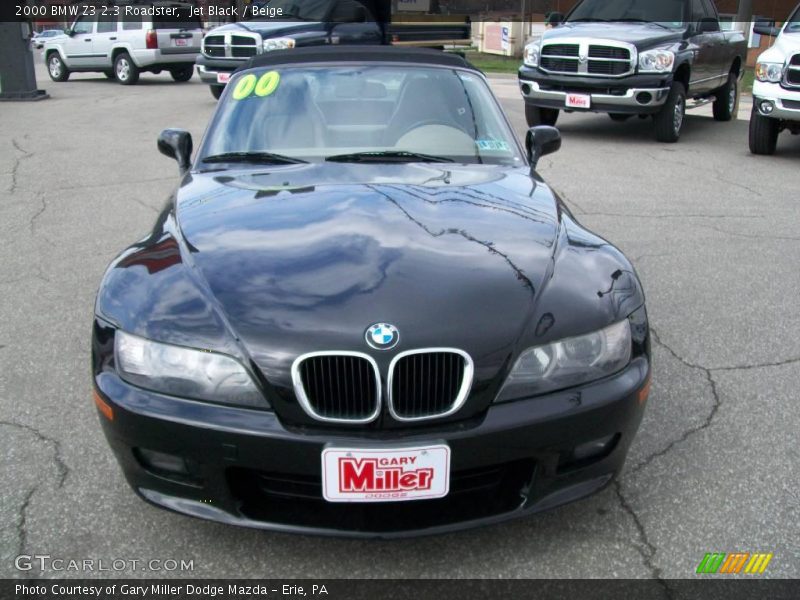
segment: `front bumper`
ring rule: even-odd
[[[550,75],[529,67],[522,67],[519,72],[519,82],[521,93],[527,103],[538,107],[574,110],[581,110],[566,107],[567,94],[574,93],[591,95],[591,108],[587,112],[608,112],[628,114],[649,114],[657,112],[665,103],[671,87],[671,81],[667,76],[651,75],[636,75],[618,79],[594,78]]]
[[[754,104],[762,116],[787,121],[800,122],[800,90],[789,90],[776,83],[775,84],[757,81],[754,82],[753,93]],[[761,104],[765,101],[771,101],[775,109],[768,113],[762,111]]]
[[[592,384],[532,399],[493,406],[478,420],[397,431],[364,432],[286,428],[274,413],[227,407],[177,399],[145,391],[123,382],[115,373],[106,371],[95,376],[96,389],[113,410],[113,421],[101,415],[102,426],[131,487],[147,501],[180,513],[236,525],[291,532],[346,536],[391,538],[436,533],[502,521],[551,508],[584,497],[604,487],[621,468],[645,409],[641,392],[650,380],[649,359],[639,356],[621,373]],[[446,443],[451,449],[451,493],[443,499],[371,504],[334,504],[324,501],[321,494],[321,452],[326,447],[386,447]],[[191,476],[176,477],[144,467],[139,455],[140,448],[186,458]],[[600,454],[575,461],[572,452],[579,445],[602,439],[612,440]]]
[[[195,61],[199,78],[205,83],[211,85],[226,85],[218,82],[218,73],[224,73],[231,74],[237,69],[246,64],[247,60],[239,59],[217,59],[209,58],[202,54],[199,54]]]

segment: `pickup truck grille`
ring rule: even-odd
[[[259,54],[260,36],[257,34],[238,33],[236,34],[210,34],[204,39],[203,46],[203,54],[208,57],[213,58],[228,58],[245,59],[253,57]]]
[[[784,80],[785,87],[794,88],[800,88],[800,54],[795,54],[789,62]]]
[[[578,75],[594,77],[622,77],[632,74],[635,69],[636,58],[635,49],[627,44],[612,45],[608,44],[593,44],[585,40],[577,40],[568,42],[546,43],[542,46],[540,65],[542,70],[555,74]]]

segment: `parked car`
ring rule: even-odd
[[[530,130],[522,147],[483,74],[459,56],[434,50],[343,46],[273,52],[254,58],[231,78],[195,158],[187,131],[167,130],[158,139],[161,152],[177,160],[183,178],[147,238],[124,250],[104,274],[96,300],[92,347],[94,397],[105,434],[131,487],[147,501],[173,511],[230,524],[306,533],[384,537],[435,533],[522,516],[581,498],[606,486],[620,470],[645,410],[651,371],[649,331],[643,289],[632,265],[618,249],[582,226],[535,171],[538,159],[560,148],[559,130],[544,125]]]
[[[786,129],[795,135],[800,134],[800,5],[781,28],[760,24],[755,27],[756,33],[778,37],[775,44],[758,57],[753,92],[754,100],[750,123],[749,142],[751,152],[755,154],[770,155],[775,153],[779,134]]]
[[[44,30],[34,34],[31,39],[32,46],[36,49],[39,50],[43,48],[46,41],[51,38],[65,34],[63,30]]]
[[[449,16],[447,21],[416,19],[409,21],[400,12],[392,15],[389,3],[382,0],[323,0],[301,3],[296,0],[272,0],[268,3],[251,5],[262,10],[266,7],[276,15],[267,20],[259,16],[249,20],[212,29],[204,39],[202,55],[197,58],[198,74],[202,81],[209,84],[213,97],[219,98],[232,73],[251,57],[270,51],[308,46],[331,45],[363,45],[398,44],[406,46],[441,47],[445,45],[471,45],[471,27],[468,17]]]
[[[193,76],[195,60],[200,51],[203,33],[202,24],[191,12],[191,5],[177,2],[122,2],[114,4],[120,9],[117,16],[111,11],[104,17],[102,11],[89,11],[77,18],[70,28],[62,35],[51,38],[45,44],[44,56],[51,79],[59,82],[66,81],[72,72],[100,72],[124,85],[136,84],[142,72],[158,73],[167,70],[176,82],[186,82]],[[171,8],[176,16],[126,17],[128,8],[134,14],[142,14],[148,7]]]
[[[686,109],[713,102],[714,119],[729,122],[737,112],[738,85],[746,59],[746,40],[739,31],[722,31],[714,3],[709,0],[634,0],[622,3],[603,0],[582,0],[567,16],[550,14],[550,21],[560,25],[545,32],[540,40],[526,46],[524,63],[519,72],[519,82],[524,100],[528,124],[555,124],[560,110],[608,113],[614,121],[623,121],[635,115],[654,118],[656,138],[662,142],[678,142],[681,133]]]

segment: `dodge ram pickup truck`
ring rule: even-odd
[[[738,86],[746,56],[746,40],[741,32],[721,30],[718,14],[712,0],[583,0],[565,17],[559,14],[549,16],[557,26],[544,33],[540,39],[526,46],[523,66],[519,69],[519,81],[529,125],[555,125],[560,110],[580,112],[605,112],[615,121],[623,121],[635,115],[653,117],[657,141],[673,143],[679,140],[687,107],[692,108],[712,102],[714,119],[728,122],[736,114],[738,105]]]
[[[763,35],[778,36],[775,44],[760,55],[757,61],[753,92],[754,100],[750,123],[749,142],[751,152],[755,154],[770,155],[775,153],[779,134],[786,129],[794,135],[800,134],[800,5],[782,28],[756,24],[755,32]]]
[[[196,61],[199,78],[210,86],[213,96],[219,99],[232,73],[254,56],[270,51],[306,46],[355,44],[378,45],[388,44],[410,46],[442,47],[446,45],[466,45],[471,43],[471,25],[468,17],[430,15],[422,19],[400,13],[392,14],[390,3],[383,0],[270,0],[267,6],[272,17],[268,19],[260,18],[229,24],[214,29],[205,36],[201,54]]]

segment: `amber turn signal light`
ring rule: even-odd
[[[112,406],[103,400],[96,390],[93,390],[93,399],[97,407],[100,411],[108,420],[113,421],[114,418]]]

